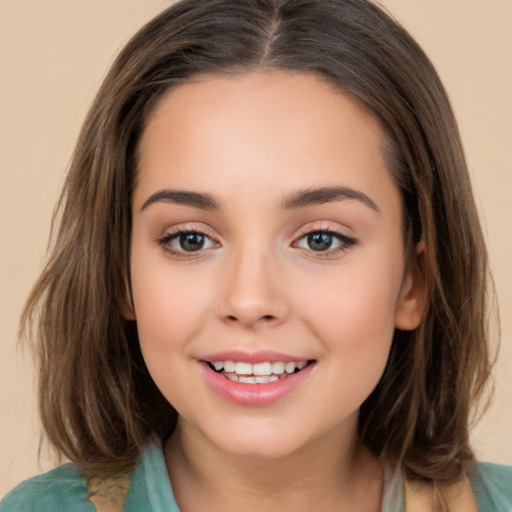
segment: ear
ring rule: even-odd
[[[121,314],[125,320],[132,321],[136,320],[136,316],[133,301],[130,283],[127,279],[125,282],[125,290],[123,295],[119,298],[118,302]]]
[[[121,313],[125,320],[132,321],[136,320],[136,317],[135,312],[132,305],[127,304],[127,301],[124,299],[122,299],[119,304],[120,309]]]
[[[132,304],[128,304],[128,302],[126,298],[122,298],[119,302],[119,306],[121,313],[125,320],[132,321],[136,320],[136,317],[134,309]]]
[[[401,288],[395,311],[395,328],[402,330],[414,330],[422,321],[427,301],[426,279],[424,274],[425,270],[425,259],[426,255],[424,242],[423,240],[418,243],[414,254],[409,259],[408,265]]]

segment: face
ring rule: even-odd
[[[418,324],[421,312],[416,274],[405,264],[400,193],[392,181],[382,154],[384,136],[376,121],[347,97],[312,75],[268,71],[228,77],[206,76],[169,91],[152,113],[140,143],[138,174],[134,191],[131,272],[134,310],[126,316],[136,318],[143,355],[154,382],[179,413],[179,427],[228,454],[258,457],[279,457],[314,443],[355,432],[359,407],[375,387],[385,367],[395,327],[410,329]]]

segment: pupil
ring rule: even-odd
[[[204,244],[204,236],[198,233],[188,233],[180,235],[180,244],[184,251],[196,251],[202,248]]]
[[[317,251],[321,251],[326,250],[330,248],[332,244],[332,235],[328,233],[323,233],[317,232],[319,233],[313,233],[308,235],[308,243],[312,250]]]

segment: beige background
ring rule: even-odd
[[[80,124],[106,70],[114,55],[135,30],[170,2],[113,0],[65,0],[54,1],[0,0],[0,324],[2,328],[0,340],[0,496],[21,480],[40,471],[36,464],[39,432],[34,404],[31,359],[16,348],[16,327],[21,307],[43,263],[51,215]],[[510,197],[512,188],[512,0],[382,0],[382,4],[411,31],[434,61],[451,96],[460,123],[489,245],[502,315],[502,350],[495,374],[497,393],[493,406],[472,437],[480,458],[512,464],[512,210]],[[44,460],[43,469],[50,467]]]

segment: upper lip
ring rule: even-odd
[[[224,361],[246,362],[254,364],[264,362],[295,362],[312,360],[309,357],[299,356],[282,353],[270,350],[266,350],[254,352],[235,350],[229,350],[206,355],[200,359],[207,362]]]

